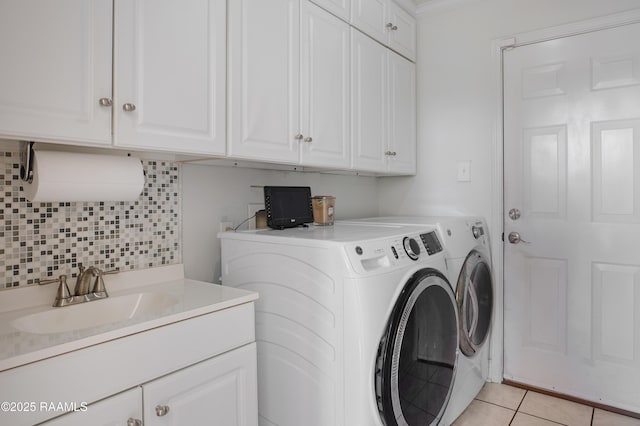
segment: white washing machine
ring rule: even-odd
[[[259,421],[262,426],[314,426],[437,425],[441,420],[451,395],[458,356],[459,327],[455,294],[448,281],[442,241],[435,226],[416,226],[349,224],[337,223],[333,226],[221,233],[222,257],[222,285],[254,290],[261,295],[256,304],[256,335],[258,354]]]
[[[442,424],[449,425],[460,415],[477,395],[488,378],[489,360],[489,338],[493,309],[493,285],[491,273],[491,257],[487,226],[483,218],[475,217],[427,217],[392,216],[361,219],[346,223],[365,223],[419,225],[431,225],[437,228],[445,247],[449,278],[454,288],[458,309],[460,332],[460,355],[450,402],[442,418]]]

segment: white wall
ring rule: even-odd
[[[263,203],[263,192],[261,188],[250,188],[251,185],[263,186],[270,185],[311,186],[312,195],[332,195],[336,197],[336,219],[342,219],[376,215],[378,207],[378,195],[376,179],[371,177],[349,176],[250,169],[217,166],[184,165],[182,170],[183,182],[183,255],[186,277],[211,282],[218,282],[220,275],[220,244],[217,236],[220,221],[232,221],[236,226],[247,217],[248,203]]]
[[[462,213],[484,215],[492,225],[492,196],[501,197],[500,189],[494,192],[492,188],[492,178],[495,113],[495,76],[491,50],[493,40],[521,33],[610,14],[640,7],[639,0],[433,0],[433,6],[421,9],[418,25],[417,83],[418,91],[418,175],[410,178],[381,178],[379,184],[380,214],[415,214]],[[457,161],[471,160],[471,182],[460,183],[456,181]]]

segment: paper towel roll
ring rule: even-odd
[[[139,159],[131,157],[36,150],[33,156],[33,179],[32,183],[23,182],[23,186],[27,199],[33,202],[103,201],[132,201],[137,199],[142,191],[145,181],[142,165]]]

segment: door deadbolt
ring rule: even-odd
[[[521,216],[521,211],[515,208],[511,208],[513,209],[510,209],[508,214],[510,219],[516,221],[514,220],[518,220]]]

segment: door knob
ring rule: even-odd
[[[142,422],[140,419],[130,418],[127,421],[127,426],[142,426],[143,423]]]
[[[518,232],[511,232],[510,234],[509,232],[508,239],[511,244],[513,244],[524,243],[529,244],[530,242],[523,240]]]
[[[124,104],[123,105],[123,110],[126,112],[131,112],[135,111],[136,108],[135,104],[130,103],[126,103]]]

